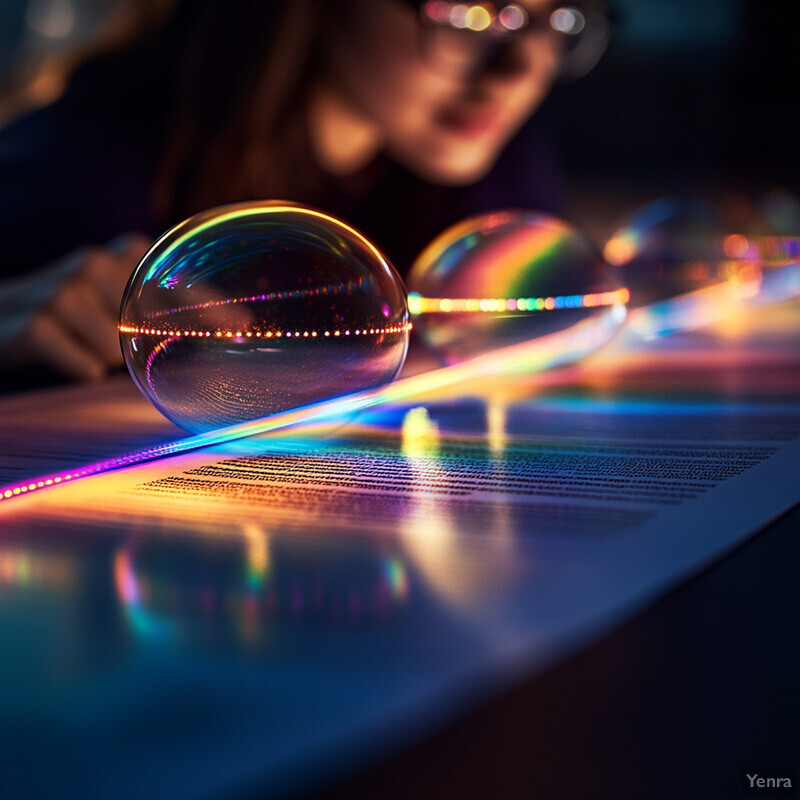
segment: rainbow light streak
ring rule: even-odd
[[[453,366],[445,367],[396,381],[385,386],[352,394],[259,419],[199,434],[176,441],[140,450],[118,457],[0,488],[0,502],[27,495],[45,488],[178,454],[213,446],[305,423],[346,416],[360,410],[381,404],[398,402],[474,380],[499,375],[516,375],[538,371],[571,360],[586,352],[587,346],[599,346],[617,329],[626,312],[624,305],[617,305],[601,316],[583,320],[565,330],[495,350]]]
[[[147,609],[142,601],[142,593],[140,585],[132,566],[129,553],[121,548],[114,556],[114,579],[117,593],[124,605],[131,626],[137,634],[150,638],[169,639],[175,635],[174,627],[158,617]]]
[[[402,562],[396,558],[389,558],[384,563],[384,570],[390,589],[392,596],[398,599],[405,600],[408,596],[408,579]]]
[[[531,312],[619,305],[627,303],[630,298],[630,291],[626,288],[606,292],[549,297],[461,299],[443,298],[427,298],[413,292],[408,296],[409,312],[413,315],[432,313],[452,313]]]
[[[484,243],[474,250],[468,275],[471,285],[479,290],[478,294],[488,295],[487,289],[497,286],[512,287],[523,278],[534,264],[541,270],[553,269],[554,263],[564,245],[565,229],[561,227],[537,230],[533,235],[525,227],[510,231],[502,238]]]
[[[450,275],[457,267],[460,271],[460,285],[469,287],[473,297],[492,297],[489,293],[493,287],[504,286],[511,294],[515,285],[523,282],[534,265],[538,273],[549,272],[558,267],[559,256],[565,247],[568,230],[564,224],[550,219],[548,226],[533,231],[528,227],[509,231],[499,239],[481,239],[474,227],[477,219],[470,218],[455,225],[434,240],[417,259],[417,263],[429,265],[438,262],[437,271]],[[490,227],[506,225],[513,216],[507,212],[497,212],[486,216],[484,225]]]
[[[317,296],[325,296],[351,293],[354,289],[361,290],[374,284],[374,279],[361,277],[356,280],[343,283],[330,284],[312,289],[285,290],[239,298],[231,298],[216,300],[190,305],[185,305],[170,309],[151,312],[145,315],[149,319],[167,316],[188,311],[194,311],[234,304],[244,304],[256,302],[272,302],[277,300],[300,299]]]
[[[257,526],[247,526],[243,532],[246,542],[247,563],[246,568],[247,575],[246,584],[251,589],[259,589],[265,584],[270,565],[269,543],[266,534]]]

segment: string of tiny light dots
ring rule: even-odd
[[[257,328],[250,330],[218,330],[184,329],[172,330],[165,328],[154,328],[124,325],[119,325],[119,332],[134,335],[151,335],[161,337],[182,338],[186,337],[205,338],[226,338],[230,339],[253,338],[269,339],[274,338],[300,338],[339,337],[381,335],[403,333],[412,330],[412,322],[406,322],[399,325],[388,326],[380,328],[347,329],[291,331],[273,330],[263,331]]]
[[[455,313],[527,312],[535,312],[617,305],[626,303],[631,297],[628,288],[622,288],[617,290],[579,295],[552,296],[548,297],[463,299],[447,298],[427,298],[415,293],[409,293],[409,311],[413,316],[428,313]]]
[[[627,287],[609,292],[546,297],[463,299],[441,298],[426,298],[416,293],[410,293],[408,298],[409,312],[416,316],[427,313],[461,313],[534,312],[619,305],[627,302],[631,296]],[[263,331],[259,328],[235,330],[207,329],[170,329],[166,327],[156,327],[125,325],[118,326],[120,333],[135,335],[151,335],[165,337],[236,338],[305,338],[378,335],[408,332],[413,327],[411,322],[380,328],[317,330],[292,331],[272,330]],[[238,298],[226,301],[243,303],[254,298]],[[215,305],[224,301],[214,301]]]

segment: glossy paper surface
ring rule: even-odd
[[[697,332],[643,341],[624,330],[609,348],[575,367],[525,377],[480,379],[373,408],[323,440],[312,426],[240,441],[63,485],[0,504],[0,677],[0,734],[7,797],[147,798],[294,797],[315,791],[427,735],[598,637],[796,502],[800,387],[797,344],[800,310],[795,302],[759,310],[745,306]],[[0,469],[4,483],[171,440],[178,432],[124,379],[113,383],[63,388],[4,400],[0,428]]]

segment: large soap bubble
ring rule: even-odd
[[[410,311],[418,316],[414,323],[428,345],[447,363],[455,363],[493,349],[539,338],[549,354],[541,366],[576,360],[609,339],[623,322],[628,294],[617,271],[607,265],[595,244],[565,223],[550,216],[529,211],[500,211],[470,218],[446,230],[425,249],[413,266],[408,279]]]
[[[260,202],[228,205],[196,215],[163,235],[142,259],[129,282],[121,304],[120,335],[126,363],[140,390],[171,420],[189,431],[198,432],[253,419],[387,383],[395,377],[405,360],[410,329],[405,290],[397,272],[369,241],[348,225],[320,211],[282,202]]]

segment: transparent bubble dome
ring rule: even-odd
[[[735,277],[724,251],[724,240],[722,228],[712,207],[700,201],[671,198],[664,198],[643,206],[630,216],[605,244],[603,251],[607,261],[620,270],[622,279],[631,291],[631,305],[637,307],[675,298],[693,291],[717,284]]]
[[[565,223],[548,215],[527,211],[499,211],[470,218],[446,230],[427,247],[414,264],[409,276],[409,304],[416,328],[430,348],[446,363],[456,363],[490,350],[539,338],[551,346],[551,364],[578,359],[608,340],[624,322],[627,296],[619,271],[609,267],[593,242]]]
[[[200,213],[170,230],[155,243],[134,271],[123,296],[120,320],[120,339],[127,366],[139,388],[167,418],[191,432],[201,432],[385,384],[394,378],[404,363],[410,329],[405,288],[393,267],[367,239],[348,225],[320,211],[283,202],[255,202],[224,206]]]

